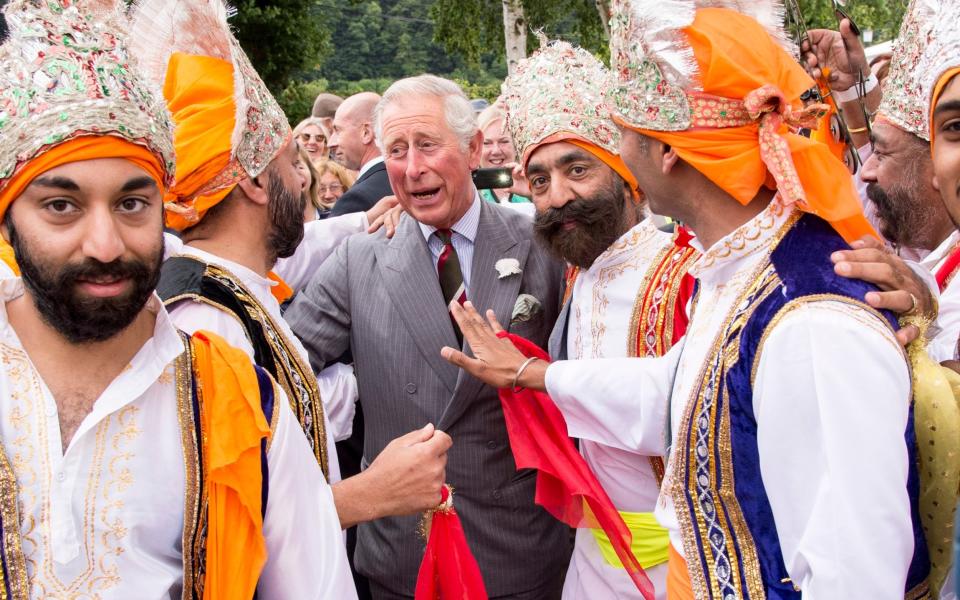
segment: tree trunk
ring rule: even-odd
[[[527,27],[521,0],[502,0],[506,57],[509,74],[513,72],[517,62],[526,57],[527,37]]]
[[[610,9],[608,0],[595,0],[595,4],[599,14],[600,18],[606,37],[609,38],[610,30],[609,32]]]

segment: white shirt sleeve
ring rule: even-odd
[[[307,284],[316,270],[336,248],[340,243],[353,234],[366,231],[369,226],[365,212],[358,212],[305,223],[304,237],[296,251],[291,257],[278,260],[273,270],[295,291],[301,291]]]
[[[252,343],[246,334],[243,325],[232,315],[211,305],[195,301],[186,300],[176,303],[169,311],[170,319],[176,327],[189,335],[193,335],[197,330],[204,330],[212,332],[223,338],[231,345],[245,352],[253,361],[254,355],[254,349]]]
[[[278,389],[275,401],[280,403],[278,419],[268,455],[268,499],[263,530],[266,541],[268,556],[258,584],[259,597],[265,600],[282,599],[356,599],[357,595],[347,560],[345,545],[332,493],[295,419],[283,391]]]
[[[353,366],[340,363],[333,363],[322,371],[317,378],[319,388],[327,420],[328,434],[332,436],[335,441],[342,441],[348,439],[352,433],[352,427],[356,409],[356,401],[358,397],[358,388]]]
[[[666,451],[665,438],[670,396],[683,343],[683,339],[661,358],[615,358],[557,361],[549,366],[546,373],[546,389],[566,419],[570,436],[645,455],[662,456]]]
[[[845,598],[902,599],[913,546],[909,498],[907,493],[908,457],[905,438],[911,394],[910,377],[905,359],[890,329],[863,309],[829,301],[804,305],[787,314],[770,334],[760,354],[754,390],[754,409],[757,421],[760,469],[773,514],[787,571],[802,591],[804,600]]]

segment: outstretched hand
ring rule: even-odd
[[[873,308],[890,310],[902,317],[909,316],[926,316],[934,319],[936,313],[934,296],[924,281],[899,257],[891,253],[876,239],[870,235],[851,243],[852,250],[835,252],[831,257],[836,273],[847,278],[864,280],[878,286],[881,291],[867,293],[864,300]],[[908,325],[897,332],[897,340],[905,346],[914,340],[919,334],[919,329],[914,325]]]
[[[518,371],[528,358],[518,350],[509,339],[497,336],[503,329],[492,310],[487,311],[485,320],[468,300],[462,307],[456,302],[451,303],[450,311],[462,331],[465,340],[469,344],[474,357],[468,356],[461,351],[450,347],[441,348],[441,356],[448,361],[487,384],[499,389],[512,387]],[[523,378],[517,382],[518,386],[539,390],[545,389],[544,379],[547,365],[542,361],[536,361],[524,370]]]

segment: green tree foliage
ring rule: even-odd
[[[436,24],[433,38],[449,52],[458,54],[471,62],[478,62],[484,54],[492,52],[501,59],[504,53],[504,37],[502,15],[502,5],[500,0],[435,0],[429,12]],[[532,30],[543,29],[547,36],[552,38],[559,37],[584,47],[602,56],[607,54],[603,28],[594,0],[523,0],[522,4],[527,21]],[[536,49],[538,42],[535,36],[528,36],[528,50]]]
[[[237,38],[256,69],[272,93],[278,95],[286,88],[293,77],[309,69],[316,69],[330,52],[328,29],[317,0],[235,0],[233,4],[239,12],[230,21]]]

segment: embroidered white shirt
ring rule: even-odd
[[[904,440],[910,400],[910,381],[906,361],[891,331],[867,310],[834,301],[814,301],[790,312],[773,327],[759,356],[753,403],[758,425],[759,466],[773,514],[787,571],[807,600],[845,597],[902,598],[913,545],[907,485],[908,457]],[[705,361],[736,300],[766,256],[790,213],[775,200],[765,211],[712,246],[697,262],[691,272],[700,279],[699,296],[684,340],[663,357],[648,359],[616,359],[555,362],[547,370],[547,389],[567,418],[571,436],[645,453],[664,452],[668,400],[672,436],[676,436]],[[670,532],[672,546],[683,555],[682,534],[669,494],[663,492],[655,515]],[[669,466],[664,490],[671,478]]]
[[[596,259],[589,269],[581,270],[574,284],[570,302],[567,336],[567,355],[570,359],[627,357],[635,354],[635,336],[632,329],[638,297],[647,284],[645,275],[663,249],[673,244],[671,235],[658,230],[651,219],[645,219],[624,234]],[[586,439],[580,441],[581,453],[618,510],[629,512],[653,512],[659,492],[659,485],[648,456]],[[575,546],[563,592],[563,600],[603,598],[642,599],[641,594],[624,569],[607,564],[591,531],[582,528],[577,531]],[[657,599],[665,598],[666,563],[645,570],[654,584]]]
[[[154,333],[119,376],[103,392],[63,453],[56,402],[33,366],[7,318],[5,303],[24,293],[20,278],[0,280],[0,415],[0,438],[18,483],[22,542],[32,599],[164,599],[179,597],[183,578],[181,547],[184,516],[185,476],[173,362],[183,351],[182,341],[156,296],[149,302],[157,316]],[[281,391],[276,399],[281,408],[268,457],[269,496],[264,525],[268,557],[258,588],[263,598],[356,598],[342,542],[340,527],[331,492]]]

